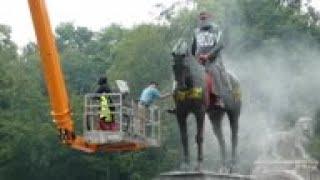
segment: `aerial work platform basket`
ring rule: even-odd
[[[121,93],[111,93],[109,94],[87,94],[85,97],[84,116],[83,127],[85,140],[90,144],[105,145],[106,150],[121,150],[119,151],[128,150],[137,150],[149,147],[160,147],[160,124],[161,114],[159,108],[156,106],[152,106],[148,108],[141,109],[135,101],[126,100],[124,95]],[[107,97],[109,109],[111,114],[112,120],[106,121],[101,117],[101,107],[100,102],[102,96]]]

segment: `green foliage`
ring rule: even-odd
[[[86,47],[92,39],[94,34],[86,27],[76,27],[71,23],[63,23],[56,28],[57,37],[57,41],[58,47],[61,52],[66,48],[73,48],[81,50],[85,49]]]
[[[310,9],[307,14],[301,14],[297,4],[285,7],[278,0],[229,0],[199,0],[196,10],[184,9],[167,18],[168,25],[155,25],[147,24],[139,25],[129,29],[114,24],[98,32],[94,32],[85,27],[77,27],[71,23],[64,23],[57,27],[56,32],[58,47],[61,53],[61,62],[68,87],[77,128],[77,132],[81,133],[83,107],[82,102],[84,93],[93,92],[96,87],[96,82],[99,77],[107,74],[111,82],[117,79],[123,79],[129,82],[134,98],[138,98],[141,91],[149,81],[158,81],[162,90],[170,90],[172,78],[170,56],[171,47],[178,38],[183,37],[190,40],[195,26],[197,13],[202,10],[214,11],[214,16],[217,21],[225,30],[228,42],[227,51],[231,54],[253,50],[260,46],[272,47],[278,45],[282,42],[290,42],[291,37],[299,38],[306,41],[312,40],[312,45],[320,45],[320,29],[317,24],[319,20],[317,14]],[[0,24],[0,140],[2,144],[0,148],[0,179],[71,179],[134,179],[139,180],[150,179],[162,172],[172,170],[178,166],[180,153],[180,137],[175,118],[164,115],[164,119],[162,123],[162,146],[158,149],[150,149],[145,151],[132,153],[86,155],[69,149],[58,142],[58,138],[49,114],[50,110],[46,89],[43,81],[37,47],[34,43],[30,43],[23,48],[22,54],[18,55],[16,46],[12,41],[10,35],[10,27]],[[313,142],[311,151],[315,157],[319,159],[319,133]],[[294,54],[288,59],[293,59],[298,62],[296,55],[302,49],[297,44],[286,48]],[[172,104],[164,102],[160,104],[164,109]],[[286,119],[294,119],[294,112],[290,112]],[[318,114],[316,132],[320,132]]]
[[[124,40],[119,42],[114,51],[114,59],[111,67],[108,73],[112,79],[123,79],[127,80],[134,91],[133,92],[134,95],[138,95],[142,89],[148,82],[153,81],[157,81],[161,84],[167,83],[167,80],[171,78],[170,73],[170,53],[169,49],[168,44],[165,40],[164,36],[166,32],[166,27],[159,27],[151,25],[140,25],[130,32],[129,32]]]

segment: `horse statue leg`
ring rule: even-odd
[[[225,173],[227,172],[226,163],[226,155],[225,140],[222,131],[221,123],[223,118],[224,113],[225,112],[219,109],[213,109],[208,112],[211,123],[213,127],[214,132],[218,141],[220,147],[221,161],[220,173]]]
[[[238,137],[238,122],[240,113],[238,112],[230,112],[232,113],[228,113],[229,120],[230,122],[231,134],[232,152],[232,157],[230,167],[230,173],[232,173],[238,171],[237,162],[237,155]]]
[[[178,123],[180,131],[182,145],[183,147],[183,161],[180,168],[183,170],[187,170],[190,163],[188,139],[187,130],[187,115],[186,113],[182,113],[178,111],[177,116]]]
[[[203,143],[204,123],[205,113],[204,106],[201,110],[201,108],[196,110],[195,114],[197,123],[197,128],[196,141],[198,148],[198,154],[197,165],[195,169],[196,171],[200,171],[202,167],[203,159]]]

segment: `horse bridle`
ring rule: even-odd
[[[175,74],[175,79],[178,83],[177,84],[177,90],[184,90],[188,89],[187,82],[187,75],[186,71],[188,71],[188,68],[186,64],[185,63],[184,58],[187,56],[183,55],[178,55],[180,59],[178,60],[174,60],[174,64],[172,66],[173,70]],[[180,76],[180,79],[177,79],[177,74],[181,75]],[[181,82],[182,81],[184,82]]]

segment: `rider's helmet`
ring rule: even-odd
[[[207,11],[201,11],[199,15],[199,27],[205,27],[210,25],[212,20],[212,14]]]
[[[206,11],[201,11],[199,14],[199,18],[200,20],[204,20],[209,18],[213,16],[212,15],[210,12]]]

